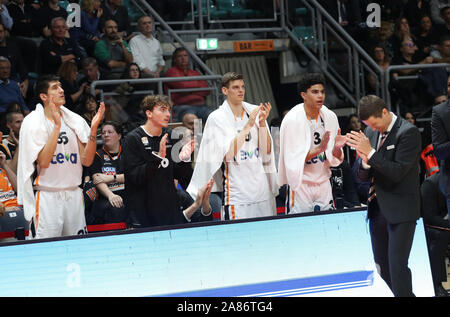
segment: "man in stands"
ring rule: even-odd
[[[0,55],[0,114],[5,113],[7,109],[9,104],[13,102],[18,102],[24,112],[28,113],[29,109],[25,103],[20,88],[19,83],[15,81],[10,78],[11,70],[11,65],[8,59]]]
[[[51,21],[51,28],[52,36],[43,40],[39,46],[39,50],[41,57],[41,67],[40,72],[44,74],[56,74],[60,66],[63,62],[73,60],[78,66],[82,56],[80,52],[70,39],[66,38],[65,36],[68,29],[65,18],[57,17]]]
[[[17,172],[17,168],[19,141],[19,137],[21,125],[24,119],[23,113],[15,111],[11,111],[6,114],[6,125],[9,130],[8,138],[4,138],[2,143],[0,146],[0,151],[4,152],[6,156],[7,163],[16,174]]]
[[[210,93],[209,90],[203,90],[197,91],[188,90],[181,92],[171,92],[170,97],[174,104],[174,119],[183,122],[184,115],[191,113],[202,119],[204,125],[207,119],[207,118],[212,111],[211,107],[207,106],[205,98]],[[177,48],[172,55],[172,63],[173,67],[168,70],[165,75],[167,77],[177,77],[200,76],[203,75],[197,71],[190,68],[190,62],[188,53],[185,48]],[[165,85],[166,91],[173,89],[206,88],[209,86],[205,80],[189,80],[191,81],[169,82]]]
[[[99,27],[101,31],[104,28],[107,20],[112,19],[117,22],[118,32],[119,36],[124,39],[128,42],[134,34],[132,31],[132,27],[130,22],[127,8],[122,4],[122,0],[106,0],[102,2],[101,8],[104,10],[100,20]]]
[[[118,24],[112,19],[110,19],[105,22],[104,30],[104,35],[102,39],[96,43],[94,54],[101,66],[112,73],[112,78],[119,78],[124,71],[127,65],[133,62],[133,58],[127,42],[122,38],[118,32]]]
[[[160,43],[152,34],[153,30],[153,21],[151,17],[147,16],[143,16],[138,19],[138,28],[141,34],[137,35],[130,40],[130,47],[135,61],[138,65],[144,77],[152,77],[156,78],[161,76],[161,73],[165,64]]]

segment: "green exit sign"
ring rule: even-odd
[[[218,47],[218,42],[217,38],[198,38],[196,42],[197,50],[216,50]]]

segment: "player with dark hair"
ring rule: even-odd
[[[325,80],[322,74],[316,73],[309,73],[302,76],[298,84],[298,90],[304,102],[293,107],[286,115],[281,123],[280,134],[280,142],[279,177],[278,181],[280,186],[288,183],[286,209],[287,213],[296,213],[311,212],[319,210],[328,210],[333,208],[333,201],[332,188],[330,183],[331,171],[330,167],[340,165],[345,157],[341,148],[345,145],[346,137],[341,135],[339,125],[336,114],[330,110],[323,104],[325,100]]]
[[[31,231],[35,238],[45,238],[86,233],[86,225],[84,213],[83,194],[80,188],[83,166],[90,166],[94,158],[96,147],[96,132],[104,113],[105,107],[102,102],[90,128],[83,118],[64,107],[65,101],[64,91],[58,77],[50,75],[40,77],[36,84],[36,94],[42,102],[36,105],[36,109],[26,116],[20,129],[18,167],[18,202],[24,206],[25,219],[32,221]]]

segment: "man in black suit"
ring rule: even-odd
[[[431,128],[432,130],[432,142],[434,150],[434,154],[440,163],[440,173],[439,182],[440,188],[446,198],[447,204],[447,210],[450,218],[450,103],[447,99],[447,101],[433,107],[432,114]]]
[[[420,196],[419,161],[421,146],[421,138],[419,130],[407,121],[397,116],[388,110],[384,101],[377,96],[369,95],[361,99],[359,105],[359,117],[368,127],[364,133],[353,131],[347,135],[349,145],[355,148],[363,161],[362,166],[357,173],[361,180],[370,180],[372,185],[369,191],[368,208],[368,218],[374,258],[381,276],[391,289],[395,296],[413,296],[412,287],[411,271],[408,267],[408,260],[414,236],[416,221],[420,215]]]

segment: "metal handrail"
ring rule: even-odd
[[[185,48],[188,53],[192,58],[201,68],[206,74],[211,75],[215,75],[209,68],[197,55],[180,37],[170,26],[169,24],[164,21],[161,17],[148,3],[143,0],[141,0],[141,5],[149,11],[154,20],[157,20],[162,27],[171,35],[173,39],[177,41],[183,48]]]
[[[192,81],[198,80],[211,81],[213,85],[213,87],[216,92],[216,107],[218,104],[218,90],[219,92],[218,84],[221,78],[221,75],[205,75],[201,76],[196,76],[174,77],[148,78],[130,79],[122,79],[100,80],[96,80],[91,83],[90,88],[91,95],[95,95],[95,90],[97,86],[113,86],[125,83],[135,84],[154,83],[158,83],[158,94],[164,94],[163,83],[169,82]],[[138,91],[135,92],[138,93]]]
[[[386,92],[386,96],[385,100],[390,110],[392,106],[390,98],[390,93],[388,88],[390,83],[391,77],[390,75],[392,71],[399,70],[412,69],[416,69],[439,68],[445,68],[450,67],[450,63],[437,63],[433,64],[423,64],[401,65],[392,65],[387,68],[384,73],[385,81]],[[399,76],[399,79],[404,78],[402,79],[407,79],[403,77],[412,77],[410,76]],[[396,113],[400,114],[398,108]]]
[[[307,56],[317,64],[326,76],[347,99],[352,102],[355,107],[357,107],[362,92],[361,90],[360,79],[362,63],[365,62],[369,70],[376,75],[380,88],[380,93],[382,98],[386,98],[386,92],[387,86],[385,82],[384,72],[377,63],[373,59],[342,27],[316,0],[302,0],[305,6],[310,9],[313,16],[312,23],[313,30],[317,32],[318,48],[317,52],[312,51],[297,38],[290,29],[290,26],[284,24],[285,31],[288,35],[303,51]],[[325,57],[327,44],[323,44],[324,40],[323,38],[325,25],[324,22],[331,26],[331,30],[336,37],[347,45],[352,52],[349,54],[350,82],[345,83],[349,85],[350,89],[346,88],[343,84],[334,74],[330,72],[330,66],[327,62]],[[287,4],[287,0],[283,0],[282,3]]]

